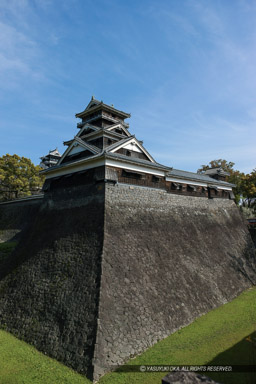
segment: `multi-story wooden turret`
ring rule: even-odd
[[[40,158],[41,160],[40,166],[44,169],[46,169],[53,166],[56,166],[58,162],[61,157],[61,155],[58,150],[57,148],[53,150],[50,150],[48,154]]]
[[[79,183],[87,183],[103,181],[124,183],[164,189],[171,193],[211,197],[233,198],[232,191],[232,184],[224,181],[223,177],[216,177],[215,173],[201,175],[194,173],[177,170],[157,163],[139,140],[129,132],[129,125],[125,121],[131,114],[119,110],[92,97],[84,111],[76,114],[82,121],[77,124],[79,130],[73,139],[64,142],[67,148],[57,165],[45,170],[46,182],[43,190],[52,190],[56,187],[65,186],[67,176],[74,176]],[[69,179],[68,185],[73,184]]]

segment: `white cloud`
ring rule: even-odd
[[[47,50],[47,46],[55,46],[59,43],[60,35],[54,27],[47,29],[44,24],[43,20],[41,21],[39,14],[31,1],[23,0],[15,1],[17,0],[2,0],[0,7],[0,74],[1,88],[6,90],[16,88],[25,91],[24,84],[32,84],[32,81],[49,81],[53,72],[49,70],[50,62]],[[45,12],[52,5],[51,1],[36,2],[36,7],[44,7]]]
[[[13,26],[7,24],[0,20],[0,76],[2,88],[7,88],[14,85],[19,86],[19,81],[23,79],[19,76],[26,76],[30,75],[33,76],[36,72],[33,67],[33,64],[38,51],[37,43],[28,36]]]

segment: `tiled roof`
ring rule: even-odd
[[[92,145],[86,141],[83,140],[76,136],[74,140],[80,143],[82,144],[80,145],[84,145],[86,146],[93,151],[97,153],[99,153],[102,151],[99,148],[93,145]]]
[[[123,111],[117,109],[112,106],[106,104],[101,101],[100,103],[99,101],[94,99],[94,100],[91,101],[85,109],[85,110],[75,115],[77,117],[81,117],[95,111],[99,109],[105,109],[110,111],[116,114],[116,115],[120,115],[124,118],[127,118],[131,116],[130,114]],[[89,106],[91,103],[94,104],[91,108]]]
[[[217,168],[211,168],[207,170],[206,170],[204,174],[209,175],[215,175],[227,176],[231,175],[227,172],[222,169],[224,168],[219,167]]]
[[[213,179],[213,178],[209,176],[196,173],[190,172],[174,169],[172,169],[168,174],[169,177],[173,176],[197,181],[200,181],[213,184],[220,184],[224,186],[235,186],[235,185],[224,181]]]
[[[124,134],[120,134],[113,131],[109,130],[105,128],[101,128],[97,131],[93,132],[86,134],[85,134],[87,138],[89,138],[100,135],[104,136],[108,135],[107,136],[118,138],[120,140],[122,140],[124,138],[131,137],[131,135],[128,130],[128,134],[130,135],[126,136]],[[82,134],[81,136],[83,136]]]
[[[113,158],[128,161],[126,162],[131,162],[135,164],[149,166],[147,167],[161,169],[167,171],[171,169],[172,168],[168,167],[161,165],[162,164],[151,162],[149,159],[148,161],[143,159],[138,158],[134,158],[127,156],[123,155],[119,153],[106,152],[106,157],[109,158]]]
[[[49,153],[50,155],[59,156],[60,158],[61,155],[58,150],[57,148],[53,150],[50,150]]]

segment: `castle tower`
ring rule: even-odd
[[[19,245],[11,257],[0,265],[0,323],[9,331],[33,345],[41,351],[95,380],[115,366],[120,365],[211,309],[229,301],[256,282],[256,270],[255,253],[246,225],[232,198],[232,185],[223,179],[175,169],[158,163],[146,149],[141,141],[131,134],[126,120],[131,115],[92,98],[85,110],[75,115],[82,120],[78,125],[78,131],[74,138],[64,143],[67,148],[56,165],[42,171],[46,177],[43,200],[34,200],[33,207],[31,201],[0,205],[0,225],[13,229],[21,228]]]
[[[65,177],[77,176],[83,172],[83,182],[88,183],[102,180],[149,187],[163,189],[171,193],[198,196],[228,198],[233,198],[232,189],[233,185],[225,181],[225,175],[219,170],[215,172],[208,171],[203,175],[182,171],[157,163],[139,140],[129,132],[129,125],[125,121],[131,114],[119,110],[92,97],[84,111],[76,114],[82,121],[77,124],[78,132],[73,139],[63,142],[67,147],[57,165],[47,169],[43,172],[46,176],[45,191],[54,190],[55,185],[65,185]]]
[[[57,148],[53,150],[50,150],[48,154],[40,158],[41,159],[40,166],[44,169],[46,169],[53,166],[57,165],[58,162],[61,157],[61,155],[58,150]]]

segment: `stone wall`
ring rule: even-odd
[[[26,200],[19,200],[15,202],[4,203],[0,203],[0,242],[5,242],[13,239],[18,240],[20,237],[22,231],[25,231],[28,226],[35,218],[42,202],[42,198],[30,198]]]
[[[106,185],[104,247],[102,263],[102,270],[97,341],[94,358],[96,377],[115,364],[121,364],[129,358],[143,351],[176,330],[190,323],[197,317],[218,306],[231,300],[244,290],[256,282],[255,275],[256,270],[255,255],[246,225],[233,201],[225,199],[210,199],[173,195],[159,190],[118,184],[120,185]]]
[[[255,253],[247,227],[233,201],[226,199],[208,199],[204,197],[180,196],[156,189],[118,184],[99,183],[83,184],[83,177],[75,186],[69,181],[48,189],[43,200],[30,206],[14,208],[16,204],[0,205],[0,229],[5,230],[21,229],[20,243],[14,252],[0,267],[0,325],[42,351],[80,372],[96,379],[117,364],[121,364],[181,327],[185,326],[202,314],[232,299],[255,282]]]
[[[251,235],[253,242],[256,248],[256,227],[252,227],[248,229],[250,230],[249,231]]]
[[[91,362],[95,343],[97,318],[103,236],[104,212],[104,186],[99,184],[95,186],[83,186],[62,189],[48,195],[42,204],[33,224],[22,238],[20,243],[15,252],[1,268],[0,295],[0,325],[18,337],[32,344],[38,349],[80,372],[92,377],[92,367]]]

